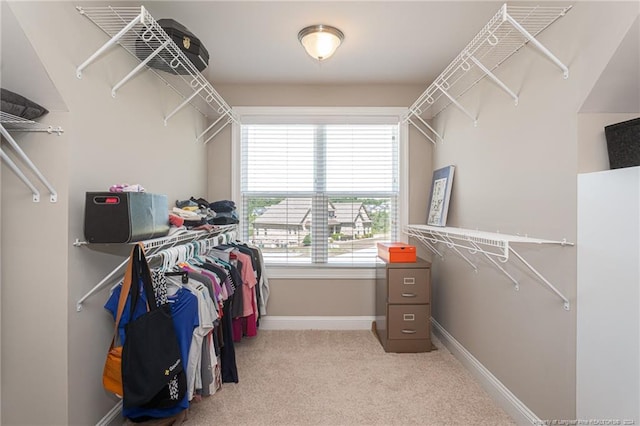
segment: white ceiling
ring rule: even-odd
[[[368,83],[389,84],[428,84],[444,69],[498,11],[503,2],[499,1],[210,1],[172,1],[148,2],[144,4],[155,19],[173,18],[188,28],[203,41],[210,54],[209,68],[203,73],[213,83],[362,84]],[[345,33],[345,40],[334,56],[321,64],[308,57],[297,39],[297,33],[304,27],[313,24],[325,24],[337,27]]]
[[[469,42],[498,10],[503,3],[499,1],[442,1],[424,0],[402,1],[330,1],[326,0],[286,1],[221,1],[217,0],[185,1],[147,1],[143,3],[156,19],[171,17],[181,23],[202,39],[210,54],[209,66],[203,74],[214,84],[260,84],[414,84],[428,86]],[[2,86],[39,101],[52,110],[65,110],[64,104],[4,0],[0,2],[2,9],[2,60],[0,64]],[[583,105],[582,112],[614,112],[611,105],[622,105],[625,113],[640,109],[640,25],[637,20],[621,44],[594,90]],[[332,58],[320,64],[307,56],[297,39],[298,30],[315,22],[337,26],[345,33],[345,41]],[[21,75],[26,68],[32,78],[25,80]],[[125,3],[108,0],[104,4],[120,5]],[[10,64],[22,64],[13,73]],[[99,5],[98,1],[89,1],[87,5]],[[52,90],[45,90],[41,84],[49,85]],[[10,61],[13,54],[21,60]],[[558,1],[556,5],[567,5]]]

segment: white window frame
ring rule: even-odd
[[[398,236],[399,241],[407,242],[408,238],[402,231],[408,223],[408,124],[402,122],[402,117],[409,111],[404,107],[234,107],[233,109],[242,124],[306,124],[310,123],[357,124],[392,124],[399,123],[399,165]],[[375,268],[371,266],[345,266],[333,264],[312,264],[308,265],[269,266],[269,278],[296,279],[375,279]],[[235,122],[232,127],[232,195],[238,209],[239,217],[244,217],[241,200],[241,127]]]

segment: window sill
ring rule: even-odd
[[[361,279],[370,280],[375,279],[376,274],[374,265],[368,265],[360,267],[345,267],[330,265],[332,266],[310,266],[306,267],[300,266],[267,265],[268,279]]]

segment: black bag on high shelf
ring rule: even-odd
[[[140,291],[140,285],[142,283],[147,300],[147,312],[128,322],[125,326],[125,338],[122,355],[123,401],[124,408],[138,407],[163,409],[176,406],[185,396],[187,389],[186,374],[184,368],[178,341],[174,328],[170,305],[167,303],[157,306],[150,271],[141,245],[137,243],[132,250],[131,257],[133,263],[130,293],[130,318],[133,318]]]
[[[29,120],[33,120],[43,115],[49,113],[47,109],[32,101],[31,100],[9,90],[2,88],[0,91],[0,111]]]
[[[209,54],[207,50],[198,38],[184,26],[172,19],[159,19],[157,22],[164,31],[195,67],[198,71],[202,71],[208,66]],[[192,73],[185,67],[174,61],[174,57],[167,49],[163,49],[160,53],[150,60],[147,65],[153,68],[171,73],[175,73],[183,75]],[[141,37],[136,40],[136,55],[143,61],[149,54],[161,45],[165,40],[164,35],[158,36],[153,36],[149,33],[143,33]]]

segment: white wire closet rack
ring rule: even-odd
[[[435,145],[436,141],[431,135],[443,140],[442,136],[428,124],[425,120],[436,116],[453,103],[458,108],[477,125],[477,117],[463,106],[458,99],[484,78],[488,77],[518,104],[518,95],[505,84],[494,74],[494,70],[528,43],[533,44],[549,59],[562,70],[564,78],[568,78],[569,70],[559,59],[535,38],[550,25],[569,11],[571,6],[562,7],[552,6],[513,6],[504,4],[485,26],[418,98],[411,106],[404,120],[412,125]]]
[[[511,252],[517,258],[532,272],[555,294],[563,301],[563,308],[568,311],[570,307],[570,301],[552,284],[514,249],[512,243],[547,245],[573,246],[574,244],[563,240],[559,241],[533,238],[526,236],[521,236],[486,232],[482,231],[450,227],[438,227],[419,224],[415,225],[406,225],[404,233],[419,240],[422,244],[439,257],[444,258],[443,253],[436,247],[439,242],[457,254],[477,272],[477,266],[463,253],[463,249],[472,254],[482,254],[497,268],[513,282],[515,290],[519,290],[519,283],[501,264],[507,263]]]
[[[50,202],[57,202],[57,192],[51,184],[20,147],[11,135],[10,131],[55,133],[59,136],[64,130],[60,127],[55,127],[46,125],[9,114],[10,113],[0,112],[0,134],[12,148],[20,159],[25,163],[27,167],[42,183],[46,187],[50,194]],[[33,202],[40,202],[40,192],[37,188],[11,158],[0,147],[0,157],[24,184],[32,191],[33,197]]]
[[[84,7],[76,6],[77,10],[106,33],[111,38],[82,64],[77,67],[76,72],[78,78],[82,78],[83,71],[106,51],[117,43],[140,62],[137,66],[113,86],[111,93],[114,98],[118,90],[140,71],[147,68],[153,72],[172,89],[185,100],[164,118],[164,124],[168,125],[168,120],[189,103],[205,116],[213,120],[212,124],[195,139],[202,140],[206,143],[215,137],[227,124],[238,121],[237,117],[230,107],[221,96],[143,6],[137,7]]]
[[[132,244],[142,244],[148,261],[159,256],[165,251],[174,247],[197,242],[206,242],[209,248],[237,239],[237,225],[224,225],[216,226],[212,231],[185,231],[180,234],[137,242]],[[115,278],[122,274],[129,260],[127,257],[122,263],[117,266],[89,291],[77,301],[76,308],[77,312],[82,311],[82,304],[90,297],[101,290]],[[84,241],[77,240],[72,244],[77,247],[91,244]]]

